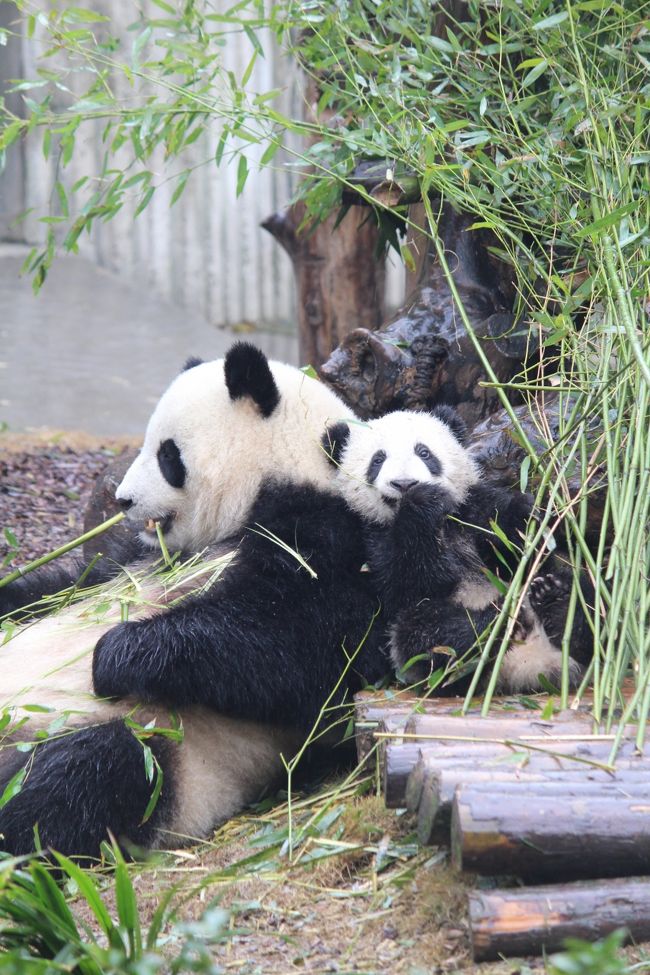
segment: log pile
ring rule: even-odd
[[[403,691],[389,696],[361,694],[357,702],[357,742],[360,758],[376,752],[381,770],[387,806],[406,808],[416,817],[418,838],[422,844],[449,844],[454,866],[472,873],[548,885],[474,892],[470,897],[470,920],[475,961],[515,954],[531,954],[559,947],[566,936],[598,938],[623,925],[634,938],[650,938],[650,898],[646,881],[625,879],[650,874],[650,759],[637,752],[634,728],[625,728],[614,765],[610,759],[617,727],[606,730],[595,725],[587,699],[573,709],[552,713],[544,698],[540,710],[531,709],[531,700],[500,699],[488,717],[480,717],[477,707],[461,715],[462,699],[420,700]]]

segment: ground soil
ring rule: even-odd
[[[83,532],[83,515],[96,478],[114,456],[135,443],[134,438],[112,439],[97,439],[82,433],[57,434],[44,432],[37,434],[0,434],[0,565],[12,569],[49,552]]]

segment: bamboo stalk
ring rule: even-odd
[[[80,536],[47,554],[28,563],[24,566],[13,571],[6,576],[0,579],[0,588],[5,586],[38,568],[73,550],[87,541],[101,534],[119,522],[126,516],[121,512],[106,521]]]

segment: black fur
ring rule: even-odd
[[[143,846],[151,845],[156,830],[170,818],[174,791],[173,751],[175,744],[156,735],[146,740],[163,772],[162,790],[150,817],[146,822],[142,821],[156,783],[147,779],[143,747],[123,721],[117,720],[93,727],[87,727],[44,742],[27,754],[9,750],[6,745],[0,755],[0,795],[14,774],[26,765],[27,775],[19,792],[0,809],[0,848],[15,855],[26,854],[34,850],[35,828],[42,847],[78,857],[97,856],[101,842],[109,839],[109,830],[118,841]]]
[[[173,439],[167,439],[161,443],[157,453],[157,459],[161,473],[165,479],[172,487],[180,489],[184,486],[186,478],[186,469],[181,457],[180,451],[177,445]]]
[[[234,562],[207,595],[191,599],[152,619],[120,624],[103,636],[95,648],[93,667],[94,689],[101,697],[135,696],[143,702],[158,702],[174,706],[205,705],[227,715],[310,728],[345,669],[348,655],[356,652],[379,607],[370,587],[367,574],[359,572],[365,559],[361,520],[337,497],[310,487],[271,483],[261,490]],[[379,649],[382,628],[377,621],[345,678],[337,699],[383,677],[389,666]],[[314,578],[274,541],[260,533],[264,528],[298,551],[318,575]]]
[[[336,467],[340,462],[343,451],[349,439],[350,433],[350,428],[347,423],[340,421],[328,427],[320,440],[328,459]]]
[[[368,529],[368,563],[386,615],[392,620],[392,653],[396,665],[401,668],[412,661],[405,676],[408,681],[416,683],[426,680],[432,672],[467,654],[497,615],[499,608],[498,598],[484,609],[470,610],[452,600],[459,586],[469,579],[482,580],[485,569],[508,580],[517,562],[521,537],[532,509],[531,498],[516,492],[480,484],[473,486],[463,504],[457,505],[449,494],[438,486],[422,483],[407,492],[401,501],[394,521],[386,527]],[[564,628],[568,599],[567,578],[561,584],[557,573],[556,584],[538,584],[531,596],[531,606],[538,614],[550,639],[558,646]],[[573,629],[571,647],[575,659],[587,659],[590,653],[591,634],[583,614],[579,613]],[[515,637],[524,638],[532,621],[529,613],[523,612]],[[491,527],[490,521],[496,522],[510,544],[504,543]],[[567,599],[558,598],[561,589]]]
[[[262,416],[266,418],[272,414],[279,404],[280,394],[266,358],[259,349],[248,343],[238,342],[230,349],[225,358],[224,366],[225,380],[231,399],[235,400],[249,396],[257,405]]]
[[[77,586],[85,588],[108,581],[121,571],[121,566],[111,559],[103,558],[92,564],[80,558],[63,564],[50,564],[34,570],[0,589],[0,618],[10,615],[20,619],[26,619],[48,611],[50,607],[46,604],[38,607],[34,605],[46,596],[52,595]]]
[[[202,364],[204,360],[199,357],[191,356],[185,361],[181,371],[187,371],[197,366]]]
[[[372,457],[369,463],[366,473],[366,480],[369,484],[373,484],[376,480],[387,457],[385,451],[379,449]]]

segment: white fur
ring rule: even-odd
[[[169,550],[199,551],[212,541],[226,538],[241,527],[263,480],[271,475],[295,480],[296,476],[320,488],[332,484],[332,474],[320,442],[326,424],[351,417],[351,412],[327,387],[291,366],[276,362],[269,363],[281,396],[279,407],[267,418],[261,417],[255,404],[248,398],[231,401],[225,384],[223,359],[199,365],[180,374],[161,398],[149,422],[141,452],[127,472],[115,495],[133,502],[126,517],[140,532],[144,541],[157,546],[156,534],[143,530],[148,519],[159,520],[172,513],[176,516],[165,538]],[[183,488],[172,488],[160,472],[157,459],[158,446],[166,439],[174,439],[188,474]]]
[[[292,367],[276,362],[269,363],[281,397],[278,407],[265,419],[248,397],[232,401],[225,386],[223,360],[201,364],[179,375],[162,397],[149,422],[142,451],[127,472],[116,495],[133,501],[127,517],[138,528],[173,513],[174,519],[166,538],[169,550],[201,551],[208,543],[221,541],[242,528],[262,482],[270,476],[305,481],[322,488],[333,484],[333,472],[320,443],[326,424],[350,418],[352,412],[326,387]],[[59,716],[65,718],[64,728],[103,722],[130,714],[141,725],[153,720],[160,726],[168,725],[171,717],[166,709],[140,705],[132,699],[116,702],[99,701],[92,693],[92,651],[98,639],[120,619],[122,578],[107,591],[49,618],[20,627],[0,649],[0,712],[9,707],[16,719],[27,719],[18,736],[28,741],[37,730],[48,729]],[[294,731],[230,719],[203,708],[181,709],[184,738],[173,762],[179,788],[171,819],[161,826],[158,843],[176,843],[171,834],[198,838],[242,808],[282,775],[284,767],[280,754],[290,759],[304,737]],[[162,440],[175,440],[187,472],[184,488],[172,489],[160,472],[156,454]],[[166,598],[159,583],[145,583],[129,619],[145,616],[164,606]],[[29,705],[52,708],[45,713],[29,711]],[[143,537],[155,545],[155,538],[143,531]]]
[[[456,501],[462,502],[471,486],[479,480],[478,469],[466,450],[443,421],[426,413],[419,412],[397,411],[380,418],[363,423],[357,421],[350,424],[350,436],[341,456],[336,484],[350,506],[368,520],[384,523],[391,522],[396,510],[386,499],[399,500],[401,494],[390,482],[397,480],[415,480],[428,483],[437,483],[449,492]],[[433,476],[424,462],[415,453],[415,446],[421,443],[428,447],[441,463],[442,471],[440,476]],[[369,463],[377,450],[385,450],[387,457],[376,480],[370,485],[366,479]]]
[[[123,601],[116,587],[45,620],[22,627],[0,651],[0,712],[9,708],[16,722],[22,721],[16,738],[30,742],[39,730],[51,728],[54,721],[63,720],[50,734],[64,734],[74,727],[111,721],[128,715],[141,726],[153,721],[158,728],[171,727],[172,717],[168,708],[140,704],[131,698],[113,702],[98,699],[92,694],[91,669],[93,647],[100,636],[119,621]],[[215,827],[258,798],[284,774],[283,758],[290,759],[304,739],[297,731],[228,718],[204,708],[187,708],[176,711],[183,730],[183,744],[175,751],[174,774],[177,785],[176,798],[167,821],[161,824],[153,846],[171,846],[206,836]],[[157,582],[145,582],[138,593],[139,610],[129,612],[129,619],[143,618],[164,607],[166,596]],[[47,712],[29,710],[34,705],[49,707]],[[175,599],[181,594],[182,588],[169,593]],[[192,585],[198,585],[196,573],[192,573]]]

